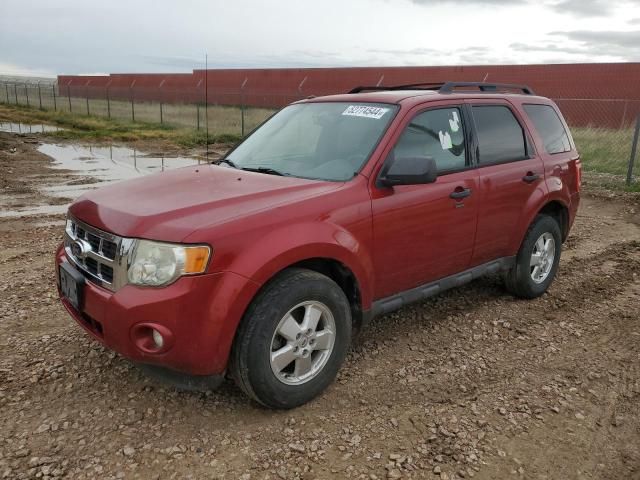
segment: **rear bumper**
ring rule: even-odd
[[[114,293],[87,281],[84,288],[84,299],[81,311],[77,310],[62,296],[60,301],[77,323],[96,340],[134,362],[158,366],[191,375],[222,375],[225,370],[236,329],[246,307],[257,291],[258,285],[245,277],[229,272],[184,277],[164,288],[145,288],[126,285]],[[161,332],[165,340],[162,348],[156,348],[151,339],[151,327]],[[68,261],[61,246],[56,253],[56,274],[61,263]]]

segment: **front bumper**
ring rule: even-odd
[[[84,301],[80,312],[61,296],[61,301],[71,316],[94,338],[107,347],[135,362],[163,367],[191,375],[222,375],[225,370],[236,329],[247,306],[259,288],[258,284],[240,275],[229,272],[222,272],[181,278],[171,285],[161,288],[149,288],[126,285],[113,292],[87,281],[84,288]],[[151,328],[157,329],[166,338],[163,347],[159,349],[150,343]],[[56,252],[56,274],[59,279],[59,264],[68,261],[61,245]]]

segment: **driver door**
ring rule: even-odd
[[[375,253],[374,258],[376,277],[375,298],[380,299],[459,272],[469,268],[474,244],[478,212],[478,175],[471,162],[468,145],[469,141],[464,109],[460,106],[438,106],[409,115],[387,156],[387,162],[394,156],[432,156],[438,168],[438,178],[434,183],[418,185],[403,185],[390,188],[373,187],[372,196],[373,228]]]

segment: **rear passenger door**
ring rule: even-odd
[[[516,254],[511,250],[518,225],[532,197],[544,195],[544,169],[542,161],[533,148],[532,142],[520,114],[509,102],[493,99],[468,101],[468,106],[473,120],[475,143],[475,153],[479,176],[479,211],[475,245],[471,263],[474,266],[499,258]]]

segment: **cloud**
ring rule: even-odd
[[[559,46],[553,43],[549,43],[536,45],[517,42],[509,45],[509,48],[515,51],[528,53],[533,52],[551,52],[555,53],[578,54],[578,55],[591,53],[588,48],[582,47]]]
[[[432,6],[436,4],[463,5],[468,5],[484,7],[501,7],[525,5],[534,5],[542,3],[546,7],[551,9],[560,14],[570,14],[581,17],[596,17],[609,15],[617,7],[629,3],[629,0],[545,0],[541,2],[534,0],[409,0],[414,4],[426,6]]]
[[[133,72],[187,72],[204,66],[204,53],[208,52],[209,68],[302,67],[540,63],[560,59],[566,61],[624,61],[640,55],[640,50],[626,31],[640,29],[639,0],[611,0],[610,8],[601,0],[352,0],[325,0],[322,8],[309,15],[309,5],[298,0],[281,0],[282,8],[274,9],[260,0],[229,2],[222,0],[190,0],[191,8],[184,8],[183,2],[162,2],[162,9],[152,0],[113,0],[97,3],[84,0],[62,0],[56,3],[39,0],[0,1],[0,44],[12,47],[0,49],[0,71],[24,73]],[[611,31],[589,35],[588,30],[598,29]],[[358,28],[354,27],[353,18],[358,18]],[[551,30],[563,30],[550,36]]]
[[[640,30],[632,31],[603,31],[577,30],[576,31],[560,32],[561,31],[551,32],[551,35],[563,36],[571,40],[582,43],[583,45],[590,46],[596,45],[600,48],[622,48],[636,50],[640,42]]]
[[[640,43],[640,30],[632,31],[602,31],[576,30],[575,31],[559,32],[551,32],[550,35],[560,37],[564,37],[568,40],[573,41],[578,47],[570,47],[563,42],[563,47],[558,48],[557,51],[565,51],[569,53],[582,53],[598,57],[617,57],[625,61],[636,61],[640,60],[640,51],[637,47]],[[549,44],[545,48],[554,48]]]
[[[186,56],[161,56],[141,55],[140,59],[148,64],[178,68],[189,72],[194,69],[204,68],[205,60],[204,58],[198,58]]]
[[[490,6],[503,5],[508,6],[529,3],[529,0],[411,0],[411,2],[420,5],[431,6],[435,3],[448,4],[453,4],[470,5],[470,4],[482,6]]]
[[[548,5],[555,11],[562,14],[566,13],[584,17],[607,16],[620,2],[609,0],[560,0],[562,1]]]
[[[437,49],[421,47],[417,47],[409,49],[368,49],[367,51],[374,54],[393,55],[399,55],[403,56],[412,55],[447,55],[447,52],[445,52],[441,49]]]
[[[55,73],[52,71],[44,69],[34,68],[8,63],[0,62],[0,76],[13,77],[19,77],[21,76],[39,78],[50,78],[55,77]]]

